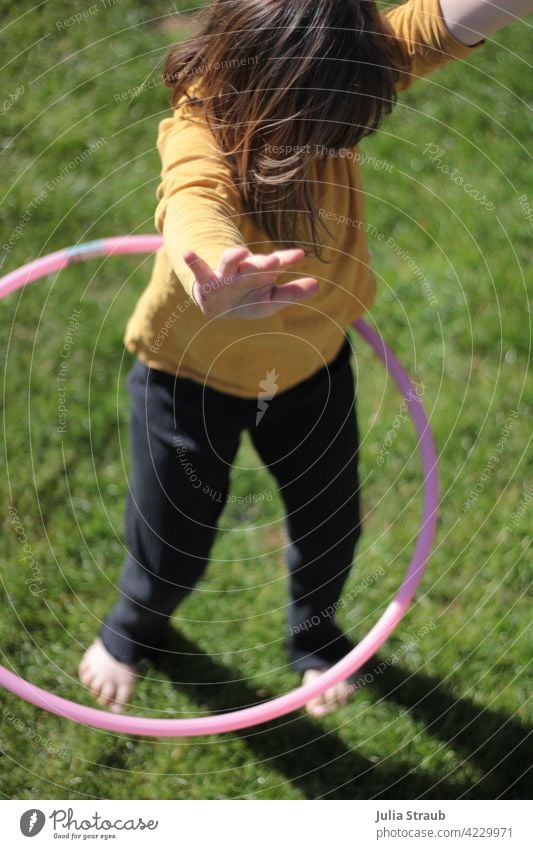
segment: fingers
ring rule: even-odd
[[[305,257],[305,252],[299,248],[273,251],[269,254],[252,254],[246,246],[236,246],[225,251],[216,270],[211,269],[204,259],[191,250],[183,254],[184,260],[195,275],[192,291],[192,298],[204,314],[210,317],[232,317],[251,318],[268,316],[289,305],[313,296],[319,290],[316,278],[301,278],[281,286],[276,286],[275,281],[281,271],[287,269]],[[254,297],[254,292],[258,292],[258,303],[249,303]]]
[[[299,280],[279,286],[268,284],[258,288],[251,288],[237,305],[228,310],[223,317],[228,318],[255,319],[267,317],[285,308],[290,305],[307,299],[315,295],[318,289],[318,282],[313,278],[300,278]]]
[[[239,246],[226,250],[223,254],[217,272],[217,276],[223,280],[234,276],[240,270],[239,265],[250,255],[250,251],[244,246]]]
[[[279,257],[274,253],[267,255],[253,255],[243,261],[239,265],[239,274],[247,276],[247,285],[254,285],[253,274],[258,275],[267,272],[278,272],[280,265]],[[264,285],[264,281],[260,281],[258,285]]]
[[[287,305],[303,301],[317,294],[319,287],[318,281],[314,278],[302,278],[282,285],[274,286],[272,291],[271,300],[272,305],[276,307],[276,311],[283,308]]]
[[[263,255],[259,254],[251,255],[239,264],[239,273],[245,275],[251,275],[253,284],[253,275],[268,272],[274,272],[278,273],[282,270],[302,260],[305,256],[305,252],[300,249],[287,249],[285,250],[275,251],[269,254]],[[257,285],[264,285],[261,280]]]
[[[293,264],[302,260],[305,258],[305,251],[302,249],[283,249],[285,250],[274,251],[273,255],[278,257],[281,268],[282,267]]]
[[[215,276],[213,271],[205,261],[194,252],[191,250],[182,255],[184,260],[195,276],[196,281],[201,285],[212,281],[214,276]]]
[[[305,252],[301,249],[288,249],[275,251],[267,255],[252,255],[246,246],[238,246],[224,251],[217,273],[194,251],[190,250],[183,254],[183,259],[194,274],[199,285],[211,282],[215,276],[220,278],[231,277],[240,272],[260,273],[266,271],[280,270],[300,261],[305,257]]]
[[[192,299],[197,306],[201,308],[201,295],[198,290],[199,286],[198,281],[194,280],[191,292]]]
[[[183,254],[184,260],[195,276],[191,293],[193,301],[202,308],[205,290],[211,292],[211,285],[217,277],[228,282],[237,271],[241,261],[251,253],[247,248],[241,245],[224,251],[219,268],[216,272],[194,251],[190,250]]]

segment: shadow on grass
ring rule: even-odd
[[[503,714],[478,707],[468,699],[455,699],[438,680],[395,667],[387,669],[387,675],[373,682],[381,697],[407,708],[415,719],[424,722],[427,732],[461,754],[483,773],[483,780],[475,785],[421,768],[413,771],[410,764],[402,761],[401,752],[376,764],[347,746],[335,731],[328,731],[321,723],[301,711],[257,727],[235,732],[260,762],[268,761],[309,799],[324,798],[345,799],[394,798],[417,799],[493,798],[500,795],[516,799],[526,792],[525,781],[527,729],[519,722]],[[238,670],[226,666],[203,652],[197,644],[173,631],[169,644],[169,654],[164,654],[156,660],[158,669],[168,676],[178,691],[186,690],[199,706],[210,712],[225,712],[260,703],[274,696],[263,687],[257,691],[239,679]],[[380,662],[380,657],[372,659],[373,666]]]
[[[398,666],[389,666],[384,677],[374,677],[372,685],[380,696],[407,709],[413,718],[424,723],[426,733],[437,738],[449,748],[454,750],[484,774],[481,781],[474,786],[466,788],[461,795],[465,798],[493,799],[498,797],[514,799],[529,799],[531,791],[531,767],[533,760],[532,729],[518,719],[497,710],[493,710],[477,704],[468,697],[455,698],[440,679],[425,674],[409,672]],[[438,796],[441,786],[444,794],[446,783],[438,779],[432,789]],[[373,659],[372,666],[376,667],[380,661],[379,657]]]

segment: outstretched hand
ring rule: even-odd
[[[245,247],[235,247],[224,251],[218,268],[214,270],[194,251],[188,251],[182,257],[195,276],[192,292],[192,296],[204,315],[209,317],[251,319],[266,317],[290,305],[304,300],[316,294],[320,285],[315,277],[303,277],[279,286],[276,281],[281,272],[304,258],[305,254],[302,249],[288,249],[275,251],[269,254],[253,254]]]

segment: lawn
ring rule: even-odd
[[[130,738],[68,723],[0,691],[1,796],[24,799],[212,799],[527,798],[531,690],[528,593],[531,535],[531,383],[528,377],[531,337],[526,276],[531,263],[533,188],[526,145],[531,133],[527,26],[519,24],[502,32],[466,62],[452,64],[404,93],[384,129],[362,145],[370,245],[381,291],[371,317],[421,386],[438,448],[442,496],[436,547],[409,614],[366,669],[367,681],[344,711],[317,721],[300,712],[245,732],[197,739]],[[128,470],[128,402],[124,380],[133,360],[122,345],[124,325],[151,272],[149,256],[79,264],[8,297],[0,306],[3,391],[1,593],[0,643],[2,664],[55,693],[90,704],[75,674],[80,653],[92,640],[114,594],[124,552],[123,510]],[[166,47],[184,31],[163,2],[119,0],[101,5],[57,0],[34,7],[1,1],[3,50],[1,274],[64,245],[121,233],[151,233],[160,165],[154,142],[157,122],[168,112],[168,91],[156,82]],[[149,716],[191,716],[245,705],[286,691],[299,684],[283,653],[285,580],[281,505],[272,481],[244,439],[232,480],[233,501],[225,508],[210,571],[174,618],[173,655],[164,665],[146,667],[131,712]],[[338,619],[354,639],[362,637],[389,602],[410,560],[421,509],[420,466],[411,425],[393,426],[402,401],[373,355],[355,335],[365,531]],[[69,347],[65,432],[58,431],[58,376],[65,342]],[[251,491],[272,493],[272,500],[250,504],[237,498]]]

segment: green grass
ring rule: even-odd
[[[7,798],[285,799],[334,798],[526,798],[528,707],[527,587],[532,527],[526,459],[531,433],[531,386],[527,378],[531,331],[524,276],[531,259],[531,231],[518,197],[533,199],[524,147],[530,135],[526,27],[519,25],[505,31],[467,63],[452,65],[406,92],[382,132],[365,142],[363,151],[394,166],[386,171],[364,166],[368,220],[386,239],[369,238],[381,292],[372,317],[423,388],[439,451],[442,497],[438,537],[431,563],[411,610],[370,667],[386,665],[342,712],[318,722],[298,713],[247,732],[202,739],[152,740],[105,733],[63,721],[2,692],[0,793]],[[76,678],[76,664],[111,602],[124,551],[122,524],[128,467],[126,374],[132,360],[121,345],[124,325],[148,278],[150,258],[117,259],[74,267],[11,296],[0,305],[5,450],[2,454],[2,615],[0,634],[3,664],[45,688],[90,704]],[[16,99],[3,113],[3,198],[0,208],[1,241],[4,245],[29,209],[32,214],[3,260],[2,274],[43,253],[102,235],[153,231],[154,194],[159,172],[154,129],[167,110],[167,92],[152,86],[128,101],[116,97],[155,75],[176,31],[161,26],[168,4],[126,1],[61,30],[56,24],[89,5],[55,0],[16,20],[22,8],[3,1],[4,92]],[[145,715],[193,715],[239,706],[286,691],[299,683],[283,655],[285,578],[280,502],[277,496],[261,505],[228,504],[208,575],[175,616],[175,661],[149,668],[136,693],[134,712]],[[402,424],[384,465],[375,462],[401,402],[373,355],[356,340],[366,531],[347,590],[354,597],[338,619],[354,638],[362,636],[384,608],[408,564],[418,524],[421,501],[419,463],[411,427]],[[57,374],[71,310],[82,311],[69,359],[67,433],[57,434]],[[429,143],[445,149],[444,161],[496,206],[491,212],[469,196],[423,153]],[[232,494],[273,489],[268,473],[250,468],[233,475]],[[37,570],[33,576],[11,519],[10,507],[16,508]],[[461,507],[496,451],[498,460],[470,509]],[[408,265],[416,262],[438,301],[431,303]],[[245,439],[237,463],[252,468],[256,458]],[[357,584],[381,566],[386,573],[360,593]],[[98,148],[76,168],[63,169],[92,144]],[[499,452],[498,443],[513,410],[518,412]],[[391,235],[405,253],[403,258],[386,246]],[[62,174],[54,190],[45,186]]]

